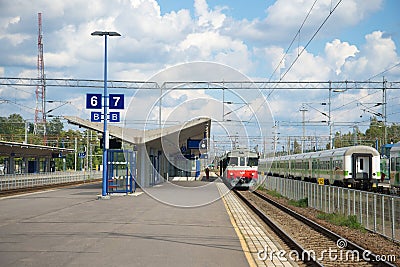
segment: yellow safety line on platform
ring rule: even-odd
[[[250,252],[250,250],[241,232],[240,231],[239,227],[238,227],[234,218],[227,203],[226,202],[225,198],[220,188],[217,185],[217,188],[220,194],[226,210],[230,219],[232,225],[238,237],[243,251],[248,262],[250,267],[257,267],[257,265],[254,260]]]

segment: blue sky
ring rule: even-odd
[[[226,65],[256,81],[278,80],[328,15],[331,7],[341,3],[284,78],[285,81],[339,81],[348,80],[363,81],[400,62],[399,48],[400,44],[400,19],[397,13],[400,8],[400,2],[395,0],[318,0],[300,33],[300,37],[295,40],[278,71],[271,76],[314,2],[310,0],[245,1],[209,0],[178,1],[168,0],[120,0],[116,1],[92,0],[51,1],[44,0],[15,2],[0,0],[0,77],[37,77],[37,13],[42,11],[45,71],[48,78],[103,79],[103,40],[89,35],[96,30],[114,30],[120,32],[122,37],[109,39],[109,79],[145,81],[166,68],[184,63],[203,61]],[[322,102],[327,100],[327,92],[322,90],[310,92],[287,92],[277,89],[267,101],[275,120],[283,122],[292,121],[301,122],[300,106],[305,102]],[[332,101],[335,111],[332,115],[332,120],[358,122],[362,113],[360,102],[377,102],[379,93],[364,98],[368,91],[354,91],[343,94],[334,94]],[[4,114],[20,111],[26,118],[33,118],[34,109],[34,88],[14,88],[2,86],[0,90],[0,111]],[[60,114],[88,117],[88,111],[83,107],[84,95],[82,89],[48,88],[48,98],[71,102],[58,110]],[[388,121],[397,122],[400,97],[396,89],[388,93]],[[383,75],[390,81],[400,81],[400,66]],[[196,98],[195,93],[181,92],[177,95],[171,95],[170,106],[173,100]],[[182,79],[207,79],[207,75],[199,76],[195,73],[186,72]],[[290,135],[299,135],[301,128],[290,125],[285,131]],[[307,114],[306,120],[320,119],[321,115],[310,110]],[[308,128],[308,132],[326,134],[326,127]],[[220,94],[202,91],[202,95],[212,97]],[[349,126],[342,128],[335,126],[334,131],[348,131]],[[356,99],[355,105],[343,105]],[[3,100],[12,100],[15,104],[7,103]],[[28,110],[22,106],[33,107]],[[381,75],[376,80],[383,80]]]
[[[265,17],[267,7],[275,1],[253,1],[249,4],[248,2],[244,1],[228,1],[220,0],[216,1],[214,0],[207,2],[210,8],[222,7],[226,7],[226,14],[233,17],[237,19],[246,19],[250,20],[252,19]],[[192,1],[180,1],[162,0],[158,1],[161,7],[161,12],[165,14],[172,11],[176,11],[184,8],[191,10],[192,14],[194,12],[193,3]]]
[[[129,1],[116,1],[108,7],[109,3],[102,1],[72,1],[68,4],[57,2],[37,1],[33,4],[21,3],[11,4],[5,0],[1,0],[2,27],[0,36],[5,44],[2,52],[6,55],[0,63],[1,72],[8,76],[17,76],[25,70],[34,67],[32,60],[37,52],[35,43],[37,28],[37,12],[43,12],[44,47],[47,70],[51,72],[51,67],[56,64],[50,56],[56,56],[54,60],[65,59],[70,52],[71,58],[78,57],[77,51],[73,51],[67,47],[72,45],[79,35],[91,30],[85,27],[115,27],[123,34],[122,40],[113,41],[120,45],[134,45],[132,57],[122,52],[119,57],[131,62],[138,61],[142,63],[151,61],[157,63],[147,74],[138,68],[141,78],[148,76],[167,65],[176,64],[186,60],[213,60],[228,64],[228,60],[217,59],[216,55],[230,54],[239,57],[233,66],[251,77],[267,78],[272,72],[273,64],[266,64],[274,52],[270,51],[265,55],[265,49],[278,48],[285,51],[314,1],[291,1],[287,0],[273,1],[253,1],[249,4],[242,1],[207,1],[203,0],[191,1],[133,1],[128,9]],[[400,9],[400,2],[393,0],[376,0],[370,1],[348,0],[343,1],[306,50],[316,56],[323,55],[326,44],[336,39],[355,46],[361,54],[361,47],[366,43],[365,36],[379,30],[398,45],[400,36],[398,31],[400,24],[395,11]],[[324,7],[337,4],[338,0],[320,0],[317,4],[290,52],[295,51],[298,45],[304,46],[330,11]],[[225,41],[224,45],[211,44],[207,51],[197,58],[182,46],[179,52],[183,57],[175,59],[169,58],[163,49],[169,45],[185,45],[185,36],[187,45],[198,46],[204,38],[211,37],[206,33],[216,33],[214,42]],[[180,33],[167,38],[150,25],[176,26],[175,33]],[[73,74],[73,70],[68,68],[71,64],[57,66],[62,75]],[[15,53],[14,59],[18,57],[18,50],[26,62],[16,61],[6,60]],[[346,4],[356,7],[351,11],[346,10]],[[199,25],[200,19],[208,20],[207,24]],[[143,48],[154,49],[149,53],[143,53]],[[97,72],[82,74],[91,78]],[[85,44],[79,41],[77,45],[87,46],[93,42]],[[240,55],[244,52],[249,53],[240,60]],[[211,23],[222,20],[219,25]],[[190,34],[198,34],[197,39]],[[59,39],[62,30],[64,36]],[[297,11],[299,5],[303,9]],[[64,57],[60,58],[62,51]],[[16,46],[13,42],[19,42]],[[136,36],[138,29],[140,33]]]

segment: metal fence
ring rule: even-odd
[[[308,199],[308,206],[327,213],[336,213],[344,215],[355,215],[360,223],[367,229],[399,242],[400,240],[400,197],[385,195],[340,187],[325,185],[320,185],[312,183],[289,179],[285,179],[277,177],[267,177],[264,183],[266,189],[275,191],[283,196],[293,200]]]
[[[0,176],[0,191],[23,188],[28,188],[38,186],[76,182],[82,181],[83,182],[88,182],[102,177],[102,172],[98,171],[93,171],[91,172],[55,172],[49,173],[14,175],[6,175]]]

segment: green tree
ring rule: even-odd
[[[16,141],[20,142],[20,141],[24,140],[25,126],[25,122],[24,120],[20,114],[12,114],[7,117],[0,117],[0,133],[2,140],[11,141]]]
[[[390,143],[396,143],[400,141],[400,125],[398,124],[394,124],[394,123],[388,127],[387,130],[387,142]]]
[[[46,131],[48,135],[60,135],[63,129],[63,124],[60,120],[59,118],[53,118],[49,123],[48,121],[47,126]]]
[[[372,117],[370,120],[370,125],[368,129],[366,130],[365,135],[365,140],[364,144],[374,146],[375,142],[375,140],[379,140],[380,142],[378,143],[383,144],[384,136],[384,126],[383,122],[379,121],[378,121],[376,117]]]
[[[295,139],[293,144],[294,154],[297,154],[301,153],[301,144],[296,140],[298,139]]]

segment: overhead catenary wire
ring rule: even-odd
[[[289,52],[289,51],[291,48],[297,37],[300,36],[300,33],[303,27],[309,16],[315,5],[318,0],[315,0],[312,6],[308,12],[301,25],[297,31],[290,44],[286,50],[280,61],[272,73],[269,78],[269,81],[271,81],[273,76],[275,73],[279,68]],[[300,37],[299,38],[300,40]]]
[[[267,96],[266,99],[268,99],[275,89],[279,83],[279,82],[283,80],[283,79],[292,68],[297,61],[313,40],[325,24],[336,9],[340,4],[342,1],[343,0],[339,0],[337,4],[336,4],[332,10],[332,7],[328,15],[317,29],[309,40],[306,44],[298,54],[294,60],[290,65],[288,68],[281,77],[280,77],[278,82],[276,83],[275,88],[272,88],[272,89]]]
[[[27,110],[28,112],[33,113],[35,109],[31,107],[21,104],[16,101],[11,100],[7,99],[0,98],[0,102],[1,101],[4,103],[9,103],[23,108]]]
[[[400,62],[397,63],[379,73],[375,75],[374,75],[367,80],[371,80],[377,77],[379,77],[395,68],[400,66]]]
[[[298,54],[294,61],[292,62],[290,66],[285,72],[283,76],[281,76],[278,82],[273,87],[269,92],[255,112],[256,113],[257,113],[274,91],[278,85],[291,69],[305,50],[310,44],[334,12],[343,0],[339,0],[337,4],[332,8],[332,6],[331,5],[330,11],[328,15],[317,29],[310,39],[300,52]],[[300,27],[300,29],[303,27],[305,22],[308,18],[311,11],[314,7],[314,6],[317,1],[315,1],[312,6],[305,19]],[[291,47],[292,43],[294,42],[296,38],[299,33],[299,30],[296,34],[289,47]],[[284,58],[280,60],[280,62],[277,67],[274,71],[275,72],[282,62]],[[250,117],[250,121],[254,118],[254,113],[253,112],[251,119]],[[284,57],[285,57],[288,52],[289,48],[285,54]],[[273,73],[270,78],[270,80],[273,75]]]
[[[371,80],[384,74],[390,71],[395,68],[400,66],[400,62],[399,62],[389,67],[382,71],[377,74],[374,75],[363,81],[366,82],[371,81]],[[369,93],[369,94],[358,99],[355,99],[332,110],[332,111],[337,110],[341,108],[351,104],[355,102],[360,102],[360,100],[377,93],[383,89],[374,89],[377,90],[373,93]],[[399,98],[397,97],[395,98],[391,98],[394,99]]]
[[[381,91],[383,88],[380,89],[375,89],[376,91],[372,93],[368,93],[367,95],[351,101],[344,104],[333,109],[331,110],[333,111],[338,110],[340,109],[356,102],[358,102],[362,105],[364,104],[360,101],[363,99],[373,95]],[[400,62],[397,63],[374,75],[365,80],[364,82],[367,82],[388,72],[395,68],[400,66]],[[393,97],[395,98],[391,98],[391,100],[392,100],[400,97]],[[387,114],[386,117],[390,115],[394,115],[391,113],[389,114]],[[388,103],[384,103],[382,104],[386,104]],[[382,114],[379,116],[383,116]]]

